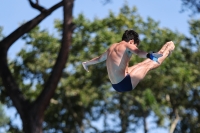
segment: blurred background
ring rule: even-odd
[[[0,133],[110,133],[200,133],[200,68],[200,42],[200,2],[191,0],[156,0],[152,1],[144,0],[137,1],[129,0],[116,1],[112,0],[89,0],[85,1],[77,0],[52,0],[48,1],[42,0],[26,0],[22,1],[2,1],[0,7],[0,84]],[[174,51],[163,63],[159,68],[150,72],[146,76],[133,91],[124,93],[118,93],[112,88],[106,72],[105,62],[89,67],[90,72],[88,74],[82,67],[81,62],[91,59],[101,54],[113,43],[121,41],[121,37],[126,29],[133,29],[139,33],[141,41],[139,48],[144,51],[158,51],[168,41],[173,41],[176,46]],[[133,56],[129,65],[131,66],[140,62],[144,59]]]

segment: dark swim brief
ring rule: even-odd
[[[116,84],[112,84],[112,86],[116,91],[121,92],[131,91],[132,89],[132,87],[131,78],[129,74],[127,74],[127,75],[123,80]]]

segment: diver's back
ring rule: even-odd
[[[125,70],[127,69],[128,65],[128,63],[130,59],[127,54],[126,51],[126,47],[122,44],[124,43],[115,43],[117,44],[113,44],[108,50],[107,60],[106,62],[108,74],[109,77],[111,82],[114,84],[115,84],[121,81],[125,76]]]

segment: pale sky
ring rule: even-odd
[[[166,27],[174,31],[178,31],[181,33],[188,35],[189,31],[188,20],[190,20],[189,16],[190,12],[186,12],[180,13],[181,9],[181,0],[111,0],[114,2],[104,5],[100,2],[104,0],[75,0],[73,12],[74,16],[77,16],[79,13],[83,12],[86,17],[92,20],[94,17],[103,18],[108,16],[108,11],[111,10],[115,13],[118,13],[120,9],[126,1],[128,3],[129,7],[136,6],[140,15],[145,19],[149,16],[155,20],[160,22],[160,27]],[[31,8],[27,0],[20,1],[18,0],[5,0],[1,1],[0,8],[0,24],[3,28],[3,35],[9,35],[12,31],[18,27],[21,22],[27,21],[33,18],[40,13],[36,10]],[[53,27],[54,19],[62,19],[62,7],[52,14],[47,18],[40,24],[41,28],[47,28],[50,32],[54,33]],[[25,42],[18,40],[10,49],[8,53],[8,57],[12,59],[16,54],[22,47]],[[46,7],[50,7],[60,0],[40,0],[40,3]],[[149,133],[166,133],[169,131],[165,129],[154,129]],[[15,109],[11,109],[7,110],[7,114],[14,118]],[[20,125],[19,117],[17,117],[14,122],[18,125]],[[138,133],[142,133],[142,129],[137,132]]]
[[[74,16],[82,12],[86,15],[87,18],[92,19],[96,17],[102,18],[108,16],[108,11],[111,10],[115,13],[118,13],[123,4],[126,2],[131,6],[129,7],[135,6],[138,8],[138,12],[143,18],[147,18],[149,16],[155,20],[160,22],[160,27],[166,27],[174,31],[177,30],[182,33],[188,34],[188,25],[187,21],[191,18],[188,17],[189,12],[180,13],[181,9],[181,0],[143,0],[115,0],[111,3],[104,5],[100,2],[104,0],[87,0],[86,2],[81,0],[75,0],[74,8],[73,12]],[[12,31],[18,27],[21,22],[28,21],[40,13],[36,10],[31,8],[30,7],[28,0],[20,1],[20,4],[18,0],[8,1],[7,0],[0,3],[0,26],[3,26],[3,34],[6,35],[10,34]],[[54,12],[49,17],[42,21],[40,25],[42,28],[46,28],[53,32],[53,21],[57,18],[62,19],[62,7]],[[8,55],[12,59],[20,49],[24,42],[18,40],[10,49]],[[41,5],[43,5],[47,8],[60,1],[58,0],[40,0]]]

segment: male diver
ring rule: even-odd
[[[138,49],[138,46],[140,42],[138,33],[133,30],[126,30],[123,35],[122,37],[122,41],[121,42],[112,44],[112,45],[107,49],[108,50],[98,57],[92,59],[88,61],[82,63],[83,66],[85,70],[89,72],[88,70],[88,66],[96,64],[101,62],[106,61],[106,65],[109,79],[110,79],[112,86],[115,90],[119,92],[123,92],[130,91],[136,87],[138,83],[142,80],[149,71],[156,68],[160,66],[167,56],[174,50],[175,46],[173,42],[172,41],[168,42],[161,48],[159,52],[155,53],[149,53],[142,51]],[[128,66],[130,61],[131,57],[134,53],[135,54],[142,58],[148,58],[142,62],[130,67]]]

